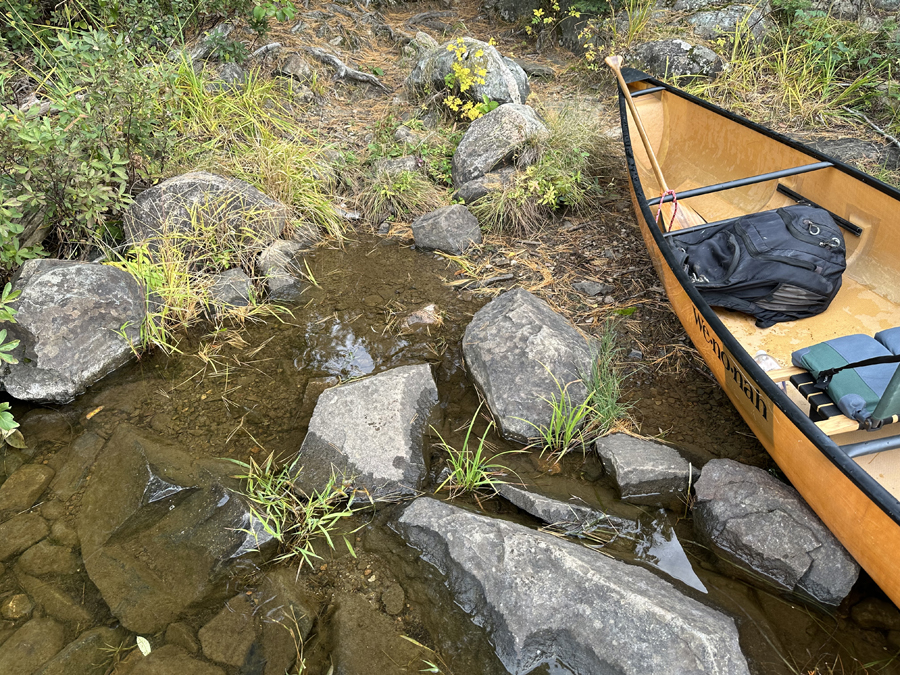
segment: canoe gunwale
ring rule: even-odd
[[[690,300],[716,335],[738,363],[785,416],[814,446],[896,524],[900,525],[900,502],[851,458],[810,420],[766,374],[731,333],[695,288],[677,262],[667,240],[657,226],[642,186],[632,148],[624,93],[619,90],[618,95],[621,129],[630,180],[647,227],[662,258]],[[684,92],[641,72],[641,77],[631,76],[628,83],[639,81],[662,87],[666,93],[679,97],[824,162],[830,162],[834,168],[900,201],[900,191],[854,168],[780,134]]]

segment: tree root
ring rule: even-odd
[[[320,62],[330,66],[335,70],[335,77],[338,79],[350,79],[374,85],[386,92],[390,93],[392,90],[382,83],[378,78],[373,75],[356,70],[350,68],[335,56],[319,48],[306,46],[302,48]]]

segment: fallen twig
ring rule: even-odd
[[[317,60],[330,66],[336,71],[336,79],[350,79],[371,84],[378,87],[386,92],[392,91],[373,75],[356,70],[350,68],[335,56],[319,48],[306,46],[302,48]]]
[[[283,46],[278,42],[274,42],[263,46],[259,48],[252,53],[249,58],[252,59],[263,55],[281,48]]]
[[[900,140],[886,132],[874,123],[864,114],[858,111],[852,109],[846,106],[841,106],[844,110],[853,115],[860,118],[865,122],[873,129],[892,144],[900,148]]]

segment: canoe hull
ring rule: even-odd
[[[896,605],[900,607],[900,573],[896,560],[900,547],[900,511],[898,502],[849,458],[802,413],[757,365],[692,286],[684,273],[676,269],[671,253],[662,249],[666,244],[646,203],[631,148],[624,103],[620,97],[620,109],[623,122],[623,135],[631,180],[631,196],[636,217],[653,264],[674,311],[692,342],[741,416],[803,498],[858,562]],[[764,132],[768,131],[721,111],[723,115]]]

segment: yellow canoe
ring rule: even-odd
[[[793,205],[801,196],[844,220],[847,266],[841,289],[826,311],[814,317],[781,323],[760,330],[751,316],[709,307],[682,270],[655,218],[661,191],[621,91],[619,103],[625,149],[631,179],[633,205],[646,245],[675,313],[735,407],[794,486],[839,540],[895,603],[900,607],[900,424],[890,424],[877,431],[861,431],[857,422],[841,415],[818,422],[811,421],[802,398],[781,385],[799,370],[791,367],[791,352],[833,338],[860,333],[870,335],[900,325],[900,191],[789,139],[634,70],[624,70],[625,78],[668,187],[677,193],[679,201],[710,222]],[[762,350],[787,367],[766,373],[752,358]]]

